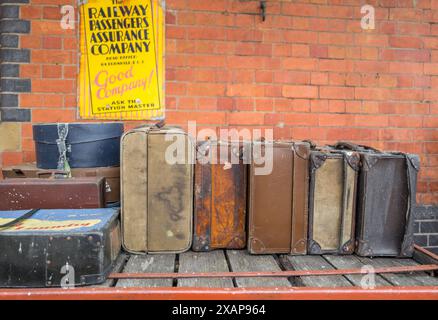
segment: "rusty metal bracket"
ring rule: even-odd
[[[262,21],[264,22],[266,19],[266,1],[262,1],[260,2],[260,6]]]
[[[428,256],[434,260],[438,263],[438,255],[437,255],[430,251],[420,246],[414,244],[414,249],[419,251]]]
[[[236,277],[241,278],[258,277],[282,277],[305,276],[316,276],[339,275],[343,275],[362,274],[367,273],[360,269],[335,269],[333,270],[296,270],[286,271],[264,272],[219,272],[197,273],[114,273],[109,275],[109,279],[162,279],[167,278],[177,279],[186,278],[223,278]],[[431,271],[438,270],[438,264],[427,264],[429,265],[405,266],[396,267],[376,268],[373,272],[377,274],[388,273],[405,273]]]

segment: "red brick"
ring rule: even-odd
[[[217,110],[218,99],[217,98],[203,97],[202,98],[198,98],[198,109],[201,110]]]
[[[323,86],[321,87],[320,88],[320,98],[323,99],[353,99],[354,97],[354,88],[342,87],[327,87]]]
[[[354,123],[356,126],[371,127],[387,127],[388,125],[388,116],[376,115],[356,115],[354,119]]]
[[[310,46],[305,44],[292,44],[292,49],[291,47],[292,55],[292,56],[297,57],[309,57],[310,55]]]
[[[284,115],[285,123],[294,126],[309,126],[313,127],[318,125],[318,115],[314,114],[304,113],[289,113]]]
[[[195,98],[189,97],[180,97],[178,100],[178,102],[177,107],[178,105],[178,110],[196,110],[197,108],[197,101]]]
[[[389,38],[389,42],[390,46],[398,48],[415,48],[419,49],[423,47],[423,43],[422,39],[417,37],[401,36],[392,36]]]
[[[424,73],[430,75],[438,75],[438,63],[425,63],[424,66]]]
[[[33,34],[36,35],[63,35],[61,36],[75,35],[76,30],[72,29],[63,29],[60,24],[60,20],[59,19],[57,20],[52,20],[54,21],[46,20],[32,20],[31,23],[31,29]]]
[[[185,95],[187,91],[187,86],[185,83],[181,83],[169,82],[166,85],[166,93],[170,95],[177,95],[182,96],[180,95]]]
[[[235,110],[242,111],[253,111],[254,109],[254,99],[252,98],[245,98],[237,97],[239,98],[234,98],[234,100]]]
[[[209,27],[197,28],[193,27],[193,28],[188,29],[187,33],[188,37],[188,39],[196,40],[226,40],[227,36],[227,33],[219,27]]]
[[[333,126],[342,127],[351,126],[353,123],[354,119],[353,115],[343,114],[322,114],[320,115],[319,116],[319,125],[322,126]]]
[[[2,158],[2,165],[4,166],[17,165],[22,163],[23,156],[21,152],[3,152],[2,154],[1,152]]]
[[[391,96],[390,92],[388,89],[376,88],[362,88],[358,87],[360,88],[355,88],[355,98],[357,99],[370,100],[388,100]]]
[[[255,81],[259,83],[272,83],[274,74],[272,71],[258,70],[257,70],[255,74]]]
[[[199,84],[193,83],[189,83],[187,86],[187,94],[190,96],[223,96],[225,93],[225,85],[221,84],[217,84],[197,83]]]
[[[264,96],[264,91],[263,87],[256,85],[239,83],[241,84],[231,84],[227,85],[226,94],[227,96],[252,97],[260,97]],[[220,94],[219,92],[218,95]]]
[[[393,116],[389,117],[389,124],[391,127],[412,128],[417,128],[422,127],[423,123],[423,117],[413,116]]]
[[[310,56],[316,58],[327,58],[328,56],[328,48],[327,46],[311,45],[310,48]]]
[[[292,71],[279,71],[274,73],[274,81],[275,83],[288,84],[310,84],[310,75],[308,72]]]
[[[77,95],[65,95],[64,98],[64,108],[73,108],[77,106],[78,104],[78,99]],[[171,108],[171,105],[169,105],[169,108]],[[166,105],[168,105],[167,103]]]
[[[353,17],[353,7],[349,6],[335,6],[331,5],[329,6],[325,5],[327,6],[319,6],[319,8],[318,15],[322,17],[327,17],[331,18],[335,17],[344,19]]]
[[[32,19],[38,19],[42,17],[42,7],[38,6],[27,5],[23,6],[20,6],[20,18],[23,19],[27,20]]]
[[[227,60],[227,66],[231,68],[240,69],[242,68],[247,69],[263,69],[266,62],[266,58],[262,57],[256,57],[236,56],[229,56]]]
[[[23,123],[22,126],[21,130],[22,134],[22,138],[32,138],[33,136],[33,129],[32,124],[28,123]]]
[[[21,48],[26,49],[37,49],[41,48],[42,44],[41,38],[37,36],[31,35],[22,35],[20,38],[20,44]]]
[[[31,51],[31,58],[33,63],[53,63],[68,64],[72,64],[73,61],[71,52],[58,50],[35,50]]]
[[[393,49],[383,49],[381,52],[380,56],[382,60],[397,61],[421,62],[428,62],[429,60],[429,52],[426,50],[415,50]]]
[[[32,111],[32,120],[35,122],[40,122],[44,123],[51,122],[71,122],[75,121],[76,115],[76,110],[74,109],[36,109]]]
[[[264,113],[244,112],[233,112],[227,114],[227,123],[231,125],[260,125],[264,124]]]
[[[59,7],[44,7],[43,10],[43,19],[48,19],[60,21],[62,15]]]
[[[293,99],[292,102],[292,110],[296,112],[310,112],[310,100],[306,99]]]
[[[185,9],[191,9],[199,11],[226,11],[228,7],[228,1],[224,0],[217,0],[213,2],[207,2],[203,0],[188,0],[186,4]]]
[[[62,66],[58,65],[43,65],[42,68],[42,77],[45,78],[61,78],[62,76]]]
[[[284,97],[295,98],[317,98],[318,96],[318,87],[314,86],[295,86],[287,85],[283,87],[283,95]]]
[[[326,71],[345,72],[352,71],[353,69],[353,64],[351,61],[343,60],[322,59],[321,59],[319,61],[319,71]]]
[[[282,8],[281,10],[282,14],[288,15],[299,16],[317,16],[318,12],[318,6],[314,5],[307,4],[303,4],[287,2],[282,2]]]
[[[311,78],[311,84],[316,85],[324,85],[328,84],[328,74],[326,73],[321,73],[323,72],[317,73],[313,73],[312,71]]]
[[[387,47],[389,43],[389,39],[387,35],[372,34],[368,34],[362,33],[361,34],[357,34],[356,33],[354,42],[356,45],[365,46],[383,47]]]
[[[273,100],[269,98],[265,99],[257,99],[255,100],[256,110],[259,111],[273,111]]]
[[[37,64],[26,64],[20,66],[20,76],[23,78],[41,78],[41,66]]]
[[[74,89],[74,81],[70,80],[53,80],[49,79],[39,80],[36,79],[32,81],[32,91],[35,92],[46,92],[51,93],[49,92],[64,93],[72,93]]]
[[[62,47],[62,38],[56,37],[44,37],[42,41],[42,47],[45,49],[61,49]]]
[[[424,125],[425,127],[434,128],[438,128],[438,117],[425,117],[424,120]]]
[[[345,113],[346,109],[345,101],[343,100],[330,100],[329,103],[329,112],[336,113]]]
[[[78,67],[76,66],[70,66],[67,65],[63,66],[63,77],[66,79],[74,79],[77,77],[78,73]]]
[[[318,61],[317,59],[296,58],[288,58],[283,60],[283,68],[293,70],[316,70]]]

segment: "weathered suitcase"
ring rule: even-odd
[[[195,150],[193,142],[183,130],[178,128],[150,126],[135,129],[128,132],[122,137],[121,148],[122,229],[122,244],[127,251],[135,253],[182,252],[190,248],[192,241],[193,191],[193,169]]]
[[[309,180],[308,176],[309,166],[310,145],[306,142],[291,143],[283,142],[254,142],[250,167],[249,182],[249,204],[248,249],[250,253],[257,254],[279,253],[302,254],[307,254],[308,202],[308,194]],[[266,147],[272,148],[272,173],[265,175],[256,175],[255,169],[265,166],[262,162],[261,154],[266,154]],[[254,150],[254,148],[262,148],[261,153]],[[268,155],[267,160],[270,160]]]
[[[69,287],[96,284],[104,282],[107,276],[111,271],[121,248],[119,220],[118,219],[119,209],[107,209],[58,210],[6,211],[0,211],[0,245],[1,249],[0,262],[0,287]]]
[[[105,206],[105,199],[104,178],[93,178],[48,179],[21,179],[21,178],[0,180],[0,210],[15,210],[38,209],[58,209],[62,208],[69,209],[94,208],[101,208]]]
[[[71,177],[101,177],[105,178],[105,197],[106,205],[108,206],[120,201],[120,167],[101,167],[99,168],[77,168],[71,170]],[[50,178],[57,175],[62,177],[68,174],[63,171],[59,171],[52,169],[47,169],[45,170],[37,168],[35,163],[27,163],[19,165],[11,166],[2,168],[2,174],[5,179],[12,178]]]
[[[356,150],[360,151],[362,165],[359,177],[358,195],[357,199],[358,213],[356,232],[356,253],[361,256],[386,256],[411,257],[413,253],[413,236],[414,218],[413,211],[415,207],[417,175],[420,167],[419,156],[412,154],[405,154],[397,152],[379,152],[363,146],[356,146],[349,143],[338,143],[336,147]]]
[[[35,143],[37,168],[46,169],[56,169],[63,170],[66,168],[83,168],[120,166],[120,139],[124,131],[124,127],[123,123],[109,123],[73,123],[37,124],[33,126],[33,136]]]
[[[360,163],[360,157],[358,153],[349,151],[337,151],[326,148],[321,148],[316,150],[312,150],[310,157],[310,180],[309,203],[309,230],[308,253],[321,255],[326,253],[349,254],[354,252],[355,245],[354,234],[355,230],[356,202],[357,181]]]
[[[246,222],[247,166],[243,160],[243,145],[238,142],[224,142],[208,140],[197,145],[197,161],[195,165],[195,193],[193,251],[209,251],[213,249],[243,249],[246,245]]]

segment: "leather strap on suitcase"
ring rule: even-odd
[[[34,214],[40,210],[41,209],[32,209],[21,216],[5,224],[1,225],[0,224],[0,229],[6,229],[11,227],[15,225],[24,220],[31,218]]]

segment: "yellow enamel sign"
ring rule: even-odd
[[[130,120],[155,120],[164,118],[164,17],[163,8],[160,0],[89,0],[80,7],[81,21],[81,64],[78,82],[79,88],[79,117],[85,119]]]

